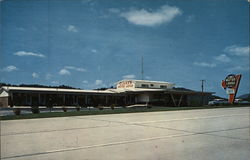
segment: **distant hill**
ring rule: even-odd
[[[42,88],[54,88],[69,89],[79,89],[81,88],[76,88],[69,86],[64,85],[56,86],[50,86],[35,84],[23,84],[17,85],[2,83],[0,83],[0,87],[5,86],[20,87],[27,87]]]
[[[239,99],[247,100],[250,101],[250,94],[245,94],[240,96],[236,97]]]
[[[173,87],[174,90],[183,91],[192,91],[194,90],[186,89],[188,88],[178,87]]]
[[[211,100],[218,99],[222,99],[226,100],[226,98],[224,98],[214,95],[213,95],[208,99]]]

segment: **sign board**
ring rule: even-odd
[[[236,96],[240,81],[241,77],[240,73],[239,75],[229,74],[231,75],[229,75],[224,79],[226,80],[222,80],[221,84],[222,86],[226,91],[226,92],[229,96],[228,100],[229,102],[229,103],[233,104]]]
[[[232,75],[228,75],[225,79],[225,83],[227,88],[231,88],[235,87],[236,83],[236,78],[237,80],[236,76],[231,74]]]
[[[227,94],[234,94],[236,92],[231,88],[227,88],[226,91]]]
[[[134,83],[131,81],[121,81],[123,82],[119,82],[117,86],[117,88],[134,88]]]

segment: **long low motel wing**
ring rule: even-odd
[[[67,89],[57,88],[44,88],[26,87],[22,87],[2,86],[0,90],[0,107],[27,106],[35,105],[44,106],[52,105],[57,106],[84,106],[82,107],[91,106],[108,106],[112,105],[121,106],[126,106],[138,104],[148,104],[158,106],[173,106],[177,107],[182,106],[196,106],[204,104],[208,104],[209,97],[214,93],[210,92],[201,92],[189,90],[182,90],[174,88],[175,84],[168,82],[157,81],[135,80],[124,80],[117,82],[116,89],[98,90]]]

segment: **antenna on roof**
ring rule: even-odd
[[[143,80],[144,69],[143,62],[143,55],[142,57],[141,70],[141,79]]]

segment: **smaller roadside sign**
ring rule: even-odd
[[[227,94],[234,94],[235,93],[234,89],[230,88],[227,88],[226,91]]]

